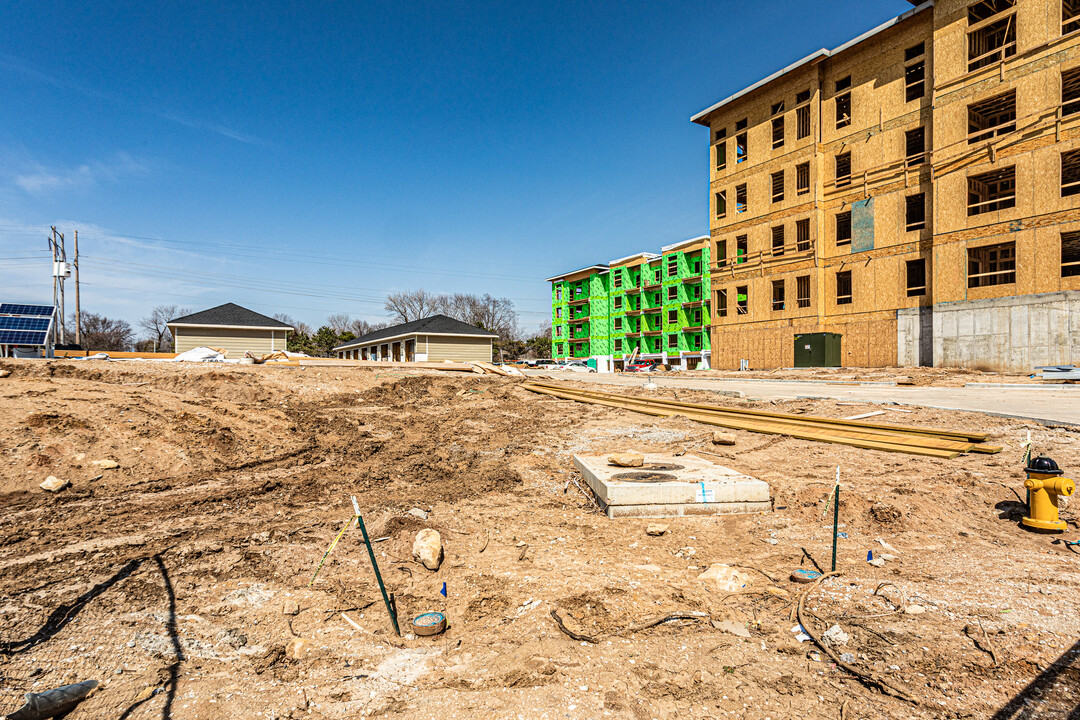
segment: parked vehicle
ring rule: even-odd
[[[628,372],[652,372],[661,370],[662,366],[658,361],[639,361],[627,364],[625,371]]]
[[[593,373],[597,372],[595,368],[590,367],[584,362],[576,361],[578,362],[569,362],[564,364],[561,369],[573,372],[582,372]]]
[[[561,364],[559,362],[553,359],[537,359],[539,360],[529,361],[532,367],[539,369],[554,369]]]

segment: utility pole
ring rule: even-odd
[[[79,272],[78,230],[74,231],[74,266],[75,288],[75,343],[81,347],[81,320],[80,297]]]
[[[63,234],[58,232],[53,225],[51,229],[52,234],[49,241],[53,256],[53,267],[54,289],[53,301],[54,313],[58,311],[59,317],[54,323],[54,343],[58,337],[60,344],[66,344],[66,333],[64,325],[65,312],[64,295],[64,280],[72,273],[67,260]]]

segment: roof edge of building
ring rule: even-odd
[[[798,68],[808,64],[820,58],[828,58],[847,50],[864,41],[892,27],[922,11],[934,6],[934,0],[925,0],[912,9],[892,18],[885,22],[831,50],[822,48],[783,68],[690,117],[691,122],[705,126],[710,125],[705,119],[715,111],[746,95],[767,85]]]
[[[547,278],[545,282],[554,282],[562,279],[566,277],[578,274],[592,270],[598,271],[609,271],[609,266],[602,264],[597,264],[589,266],[572,271],[560,274]]]

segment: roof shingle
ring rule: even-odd
[[[292,329],[291,326],[233,303],[227,303],[216,307],[170,320],[167,324],[234,326],[249,327],[264,327],[270,329]]]
[[[449,335],[473,335],[481,337],[499,337],[494,333],[483,329],[440,314],[371,332],[334,348],[334,351],[354,346],[368,344],[382,339],[412,334]]]

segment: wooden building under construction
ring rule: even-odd
[[[691,118],[710,129],[711,215],[712,365],[719,368],[735,368],[743,358],[753,367],[792,366],[795,334],[826,332],[842,334],[841,361],[846,366],[938,365],[1028,370],[1034,365],[1080,362],[1080,0],[939,0],[924,3],[834,50],[819,50]]]

